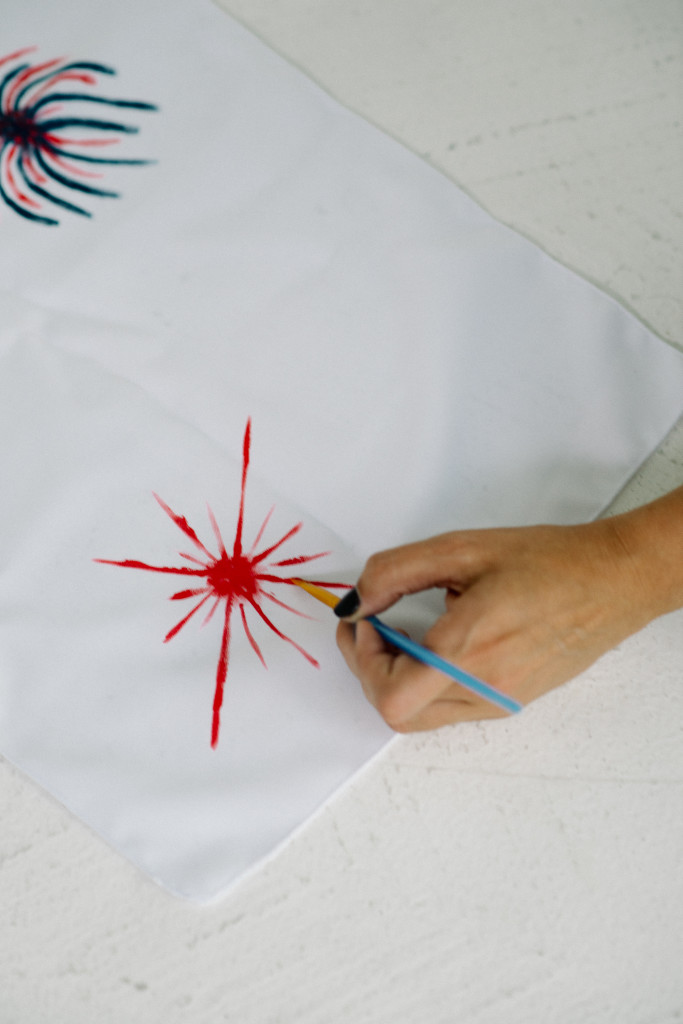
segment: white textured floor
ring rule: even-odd
[[[512,724],[466,725],[415,738],[399,738],[266,865],[214,908],[194,909],[160,891],[10,767],[0,762],[0,1024],[215,1024],[667,1024],[683,1018],[683,612],[654,623],[573,683],[531,707]],[[222,0],[222,5],[344,102],[436,164],[495,215],[613,294],[669,341],[683,348],[683,160],[682,5],[676,0]],[[683,482],[683,422],[620,496],[618,508],[633,506]]]

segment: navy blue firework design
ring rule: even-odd
[[[118,198],[118,193],[95,185],[91,181],[102,178],[107,165],[137,166],[155,162],[141,159],[122,159],[93,155],[91,150],[117,144],[123,135],[137,133],[137,127],[87,114],[88,105],[147,111],[158,109],[151,103],[105,98],[83,88],[97,86],[101,77],[116,74],[113,69],[98,63],[82,61],[70,62],[60,57],[36,65],[21,60],[37,47],[29,47],[0,58],[0,66],[11,65],[0,80],[0,198],[14,211],[27,220],[47,225],[59,224],[55,215],[60,209],[88,217],[92,214],[79,204],[84,196]],[[78,83],[77,91],[72,91],[72,83]]]

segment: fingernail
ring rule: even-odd
[[[338,603],[334,608],[335,614],[340,618],[346,618],[354,614],[360,606],[360,596],[355,588],[347,593]]]

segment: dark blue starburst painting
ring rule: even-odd
[[[99,183],[111,165],[140,166],[154,161],[94,155],[93,150],[116,145],[124,137],[139,131],[136,126],[97,116],[106,107],[150,112],[157,109],[152,103],[103,97],[95,91],[102,77],[114,75],[114,69],[98,63],[57,58],[40,63],[32,63],[23,59],[36,47],[29,47],[0,58],[0,69],[5,69],[0,84],[0,197],[9,208],[26,220],[47,225],[58,225],[57,214],[64,210],[90,218],[91,214],[81,203],[88,198],[118,198],[119,193],[102,187]]]

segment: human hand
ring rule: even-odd
[[[579,674],[604,653],[661,612],[641,570],[641,563],[631,550],[627,515],[578,526],[546,526],[455,532],[376,554],[368,561],[356,587],[361,606],[338,627],[337,642],[351,670],[360,680],[367,697],[394,730],[401,732],[425,730],[460,721],[498,717],[506,713],[434,670],[387,645],[364,617],[384,611],[404,595],[434,587],[445,588],[445,610],[422,641],[436,653],[524,704]]]

